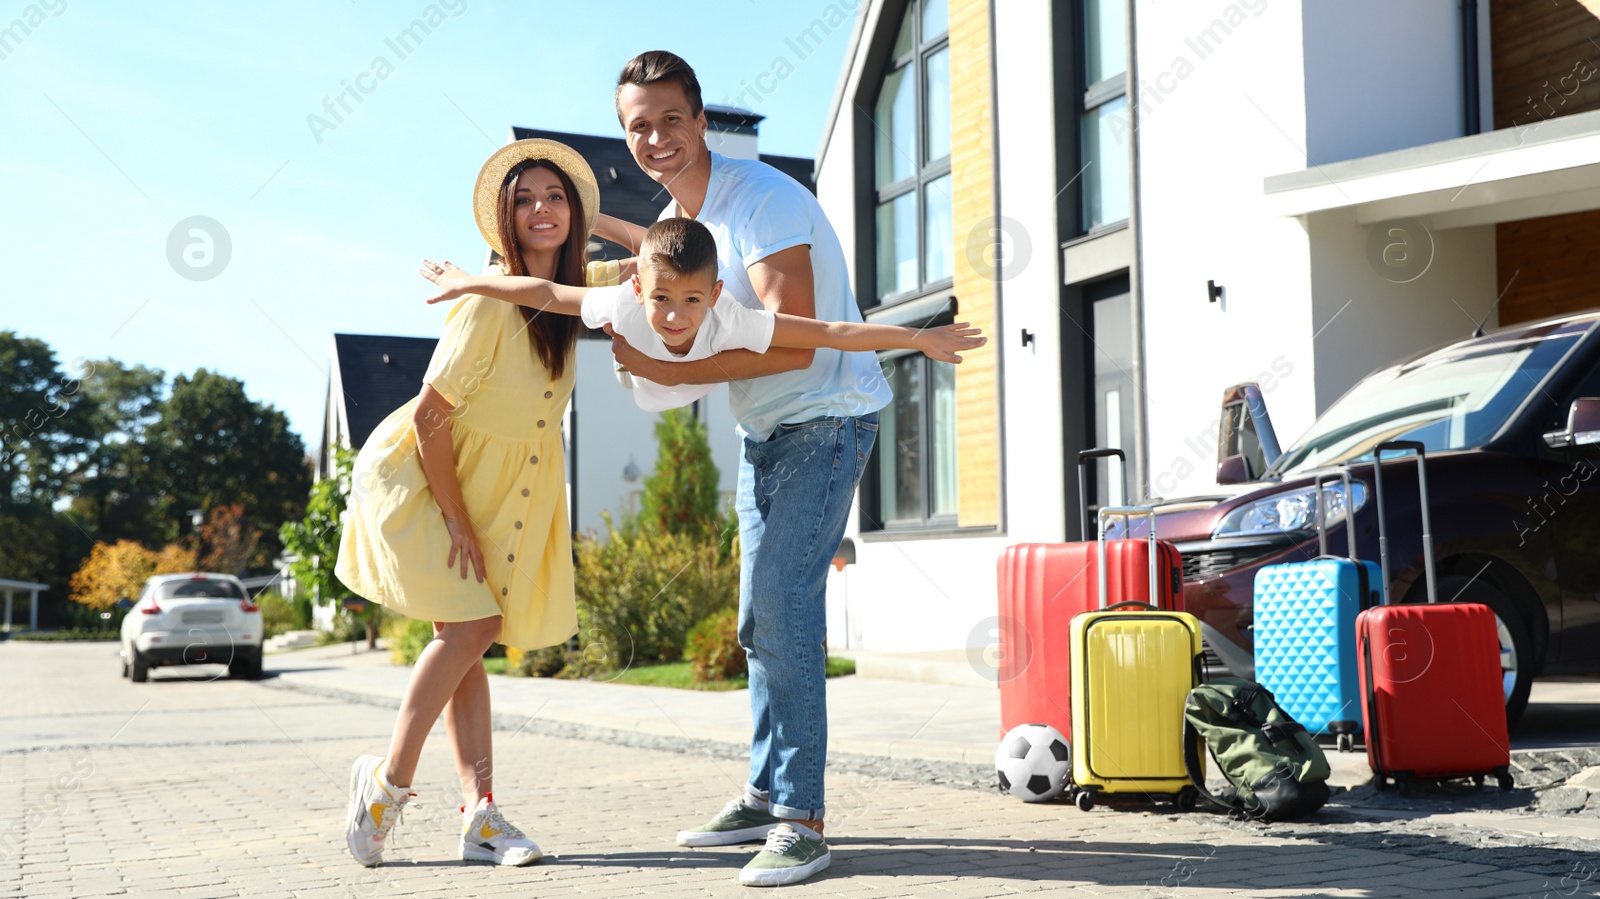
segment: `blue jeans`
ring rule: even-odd
[[[823,788],[827,741],[825,666],[825,589],[827,570],[843,535],[854,494],[878,431],[877,413],[856,417],[824,417],[780,427],[766,442],[746,440],[739,472],[736,508],[740,519],[742,555],[738,638],[747,653],[753,728],[749,787],[754,794],[770,797],[772,815],[793,820],[821,819],[824,815]]]

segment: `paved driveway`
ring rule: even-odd
[[[705,817],[740,787],[744,765],[728,757],[529,732],[497,734],[497,794],[509,816],[543,844],[551,858],[526,870],[463,865],[453,859],[457,814],[448,749],[437,731],[423,756],[419,806],[408,810],[383,868],[364,870],[349,859],[340,841],[346,770],[354,755],[381,750],[394,713],[384,707],[209,677],[214,669],[164,670],[143,686],[119,679],[107,646],[0,643],[0,845],[0,896],[631,896],[742,896],[733,878],[748,849],[680,850],[670,838],[687,817]],[[1269,827],[1139,805],[1081,813],[1063,804],[1032,806],[1002,796],[852,773],[831,773],[833,868],[825,878],[791,889],[805,895],[865,897],[1117,896],[1346,897],[1598,895],[1600,830],[1489,810],[1491,793],[1455,797],[1457,820],[1395,813],[1389,817],[1330,806],[1314,824]],[[319,667],[314,656],[303,656],[296,666]]]

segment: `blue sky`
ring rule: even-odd
[[[88,0],[55,0],[0,8],[0,30],[14,17],[39,24],[0,40],[0,185],[0,263],[9,275],[0,295],[0,328],[46,340],[62,359],[111,357],[182,373],[203,367],[242,379],[251,396],[281,408],[308,444],[320,439],[331,335],[336,332],[437,336],[444,310],[422,305],[425,283],[415,273],[420,257],[447,258],[475,268],[484,253],[470,214],[471,181],[511,124],[620,137],[610,98],[616,74],[628,57],[646,49],[671,48],[695,65],[708,103],[736,100],[768,116],[761,129],[761,151],[809,157],[816,153],[859,0],[729,0],[669,3],[390,2],[113,4]],[[169,261],[169,237],[180,221],[204,215],[225,228],[232,253],[214,278],[192,281]],[[804,56],[791,41],[818,18],[850,19]],[[338,123],[324,107],[347,83],[372,88]],[[402,58],[392,43],[417,17],[443,20]],[[747,84],[775,88],[768,93],[745,93]]]

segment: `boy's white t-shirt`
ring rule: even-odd
[[[708,312],[689,350],[681,356],[669,350],[660,336],[649,325],[647,311],[634,292],[630,281],[620,285],[590,289],[585,295],[581,307],[581,317],[586,325],[596,329],[608,324],[631,345],[651,358],[671,362],[697,361],[727,350],[744,349],[763,354],[769,348],[775,328],[776,314],[768,310],[748,308],[724,294]],[[685,406],[708,395],[717,384],[667,386],[650,381],[635,374],[632,378],[634,400],[641,409],[653,412]]]
[[[764,309],[748,273],[748,266],[785,249],[808,244],[813,271],[814,317],[819,321],[863,322],[852,288],[844,250],[816,197],[798,182],[769,165],[756,160],[734,159],[713,152],[707,194],[696,219],[710,230],[717,244],[723,290],[718,308],[734,299],[750,309]],[[755,441],[766,441],[780,424],[802,422],[825,416],[856,417],[883,409],[893,398],[874,352],[817,349],[810,367],[739,381],[730,388],[730,404],[741,434]],[[661,213],[660,220],[679,215],[678,204],[672,201]]]

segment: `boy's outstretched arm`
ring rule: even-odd
[[[895,349],[912,349],[920,351],[935,360],[953,363],[962,362],[958,352],[977,348],[987,342],[979,329],[971,327],[968,323],[958,323],[935,328],[913,329],[904,327],[853,322],[822,321],[779,313],[776,317],[771,346],[806,349],[827,348],[849,351],[871,351]]]
[[[430,304],[452,300],[465,295],[475,294],[527,307],[574,316],[581,315],[582,301],[588,288],[558,284],[542,279],[522,276],[472,275],[448,262],[437,264],[425,260],[419,273],[441,289],[425,301]]]

